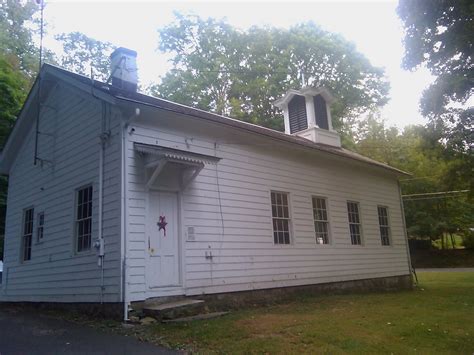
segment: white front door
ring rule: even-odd
[[[179,286],[180,282],[179,265],[179,255],[178,200],[177,193],[173,192],[149,191],[149,199],[147,229],[147,237],[148,259],[146,274],[147,284],[149,288],[172,286]]]

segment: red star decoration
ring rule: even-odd
[[[166,217],[164,216],[160,216],[159,218],[159,222],[157,224],[159,228],[159,231],[163,230],[164,232],[164,236],[166,236],[166,226],[168,223],[166,221]]]

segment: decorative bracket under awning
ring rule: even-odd
[[[178,167],[179,177],[179,188],[183,190],[194,180],[206,164],[215,164],[221,159],[216,157],[170,148],[140,143],[134,143],[134,148],[139,154],[143,156],[145,160],[144,164],[147,175],[147,179],[146,184],[148,188],[153,187],[160,176],[166,171],[165,166],[171,166]]]

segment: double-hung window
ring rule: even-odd
[[[384,206],[378,206],[378,210],[379,226],[380,230],[381,244],[384,246],[389,246],[390,244],[390,230],[388,214],[388,208]]]
[[[313,216],[314,222],[315,233],[316,243],[319,244],[329,244],[329,225],[327,209],[327,202],[326,198],[320,197],[312,197]]]
[[[22,245],[22,261],[26,261],[31,260],[32,239],[33,235],[34,208],[30,208],[25,210],[24,209],[23,218],[23,222]]]
[[[272,214],[273,228],[274,244],[290,244],[290,226],[291,222],[289,212],[289,198],[288,193],[282,192],[278,192],[272,191],[271,196]]]
[[[44,212],[40,212],[42,213],[38,213],[37,218],[37,229],[36,227],[37,233],[37,241],[38,243],[42,241],[43,240],[44,232]]]
[[[92,186],[88,186],[77,190],[76,195],[76,212],[75,229],[76,251],[79,252],[90,250],[91,246],[92,217]]]
[[[351,243],[353,245],[362,245],[362,229],[360,217],[360,210],[358,202],[354,202],[348,201],[347,204],[348,215]]]

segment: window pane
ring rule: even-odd
[[[386,245],[390,245],[390,230],[388,218],[388,208],[383,206],[378,206],[378,213],[380,230],[381,244],[385,246]]]
[[[361,230],[359,210],[359,206],[357,202],[347,202],[348,217],[349,223],[349,228],[352,245],[361,245]]]
[[[285,193],[271,192],[271,197],[273,225],[274,244],[290,244],[289,222],[290,216],[289,217],[288,195]]]
[[[329,229],[328,216],[326,208],[326,199],[321,197],[313,197],[312,201],[313,203],[313,212],[315,232],[316,244],[329,244]]]
[[[21,249],[22,261],[26,261],[31,259],[31,255],[32,237],[33,233],[34,213],[34,209],[31,208],[24,211],[23,216],[23,234],[21,242],[21,246],[22,250]]]
[[[92,215],[92,186],[90,186],[77,191],[77,210],[76,227],[77,251],[89,250],[91,246]]]

